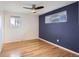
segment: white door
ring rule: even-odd
[[[2,45],[2,19],[0,15],[0,51],[1,53]]]

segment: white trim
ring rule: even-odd
[[[78,55],[79,57],[79,53],[73,51],[69,49],[63,47],[54,43],[53,43],[41,38],[39,38],[39,39],[48,43],[55,46],[65,50],[74,54]]]
[[[19,42],[31,40],[35,40],[33,39],[22,39],[24,40],[20,40],[12,41],[4,42],[4,44],[14,43]],[[34,38],[37,39],[39,38]]]

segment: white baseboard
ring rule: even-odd
[[[19,40],[17,39],[16,41],[12,41],[4,42],[4,44],[12,43],[24,41],[30,40],[39,39],[37,38],[33,38],[31,39],[27,39]]]
[[[70,52],[71,53],[75,54],[79,56],[79,53],[73,51],[69,49],[63,47],[54,43],[53,43],[41,38],[39,38],[39,39],[48,43],[55,46],[65,50],[66,51]]]

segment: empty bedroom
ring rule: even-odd
[[[79,3],[78,1],[0,1],[0,57],[79,57],[79,18],[78,20],[79,16],[78,17],[79,12],[78,8]]]

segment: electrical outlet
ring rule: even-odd
[[[57,43],[58,42],[61,40],[57,39]]]

